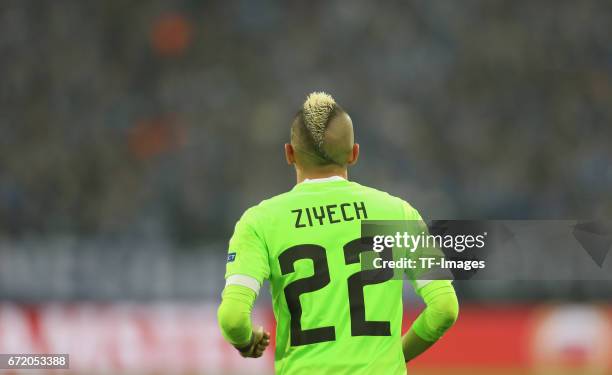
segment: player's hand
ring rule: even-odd
[[[246,358],[257,358],[262,356],[270,341],[270,333],[266,331],[265,333],[262,326],[254,330],[253,329],[251,344],[250,346],[239,351],[241,355]]]

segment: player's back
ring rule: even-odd
[[[288,192],[265,201],[247,211],[241,220],[253,233],[252,246],[266,247],[258,257],[253,257],[248,261],[253,265],[266,259],[268,269],[250,274],[260,279],[269,277],[277,326],[275,364],[277,374],[405,374],[405,368],[401,344],[402,298],[402,280],[392,280],[393,272],[388,269],[382,271],[362,270],[359,253],[372,249],[361,237],[361,220],[402,220],[420,218],[416,211],[402,200],[383,192],[341,179],[333,179],[300,183]],[[244,240],[233,238],[229,246],[244,247]],[[263,264],[257,268],[267,267]]]

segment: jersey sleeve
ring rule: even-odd
[[[415,269],[406,269],[406,273],[411,284],[417,292],[422,288],[430,283],[434,279],[452,279],[452,275],[445,273],[441,277],[439,270],[429,270],[419,268]],[[417,210],[405,201],[403,201],[404,220],[409,222],[408,228],[412,233],[412,235],[416,235],[429,236],[429,231],[427,225]],[[409,256],[420,264],[419,258],[426,257],[440,258],[444,255],[441,250],[434,247],[424,246],[420,246]],[[426,276],[430,275],[431,279]]]
[[[426,305],[425,309],[418,317],[413,324],[411,328],[420,338],[426,341],[431,342],[436,341],[456,322],[459,310],[459,305],[455,291],[450,281],[446,280],[435,280],[420,289],[418,293],[423,299]]]
[[[417,230],[422,231],[426,234],[428,233],[428,229],[426,224],[417,210],[405,201],[402,201],[404,220],[413,221],[415,222]]]
[[[229,242],[225,278],[235,275],[244,275],[249,276],[257,280],[261,286],[264,280],[269,277],[270,271],[268,257],[268,252],[261,227],[263,225],[261,209],[256,206],[246,211],[237,223],[235,227],[234,232]]]

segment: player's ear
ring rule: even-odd
[[[355,143],[353,146],[352,151],[350,157],[348,161],[348,165],[353,165],[357,162],[359,155],[359,144]]]
[[[291,144],[287,143],[284,146],[286,160],[289,165],[291,165],[295,164],[295,155],[294,150]]]

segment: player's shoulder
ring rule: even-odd
[[[396,206],[402,210],[403,215],[402,215],[404,219],[415,219],[420,218],[420,214],[408,201],[403,198],[394,195],[382,190],[368,186],[360,184],[356,182],[352,182],[356,188],[361,189],[363,193],[375,198],[383,202],[386,202],[391,205]]]
[[[261,211],[265,211],[273,208],[280,205],[284,205],[284,204],[292,199],[292,190],[267,198],[262,200],[256,205],[250,208]]]
[[[290,197],[291,190],[262,200],[258,203],[252,206],[245,210],[242,217],[244,219],[255,220],[263,217],[269,214],[269,211],[273,209],[277,206],[284,204]]]
[[[351,185],[356,189],[361,191],[366,194],[370,194],[384,199],[397,200],[402,201],[402,199],[391,194],[385,191],[369,186],[364,185],[354,181],[351,181]]]
[[[359,195],[373,199],[378,203],[385,206],[392,206],[396,207],[403,212],[403,219],[420,218],[418,211],[406,200],[379,189],[361,184],[354,181],[350,181],[350,187],[353,192]],[[262,219],[266,217],[275,217],[274,212],[279,209],[284,209],[289,205],[293,204],[296,194],[295,190],[289,190],[289,191],[270,197],[261,201],[257,204],[250,207],[244,212],[243,217],[249,220],[255,220]]]

